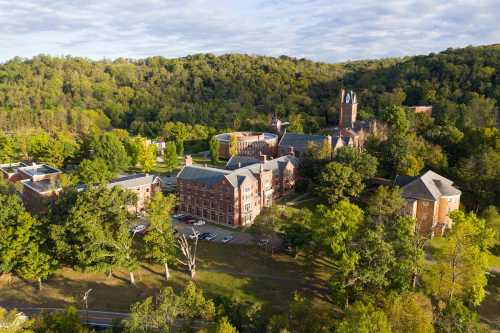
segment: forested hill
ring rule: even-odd
[[[265,127],[270,113],[277,111],[280,116],[295,119],[305,119],[305,131],[311,131],[327,123],[336,123],[338,94],[341,86],[357,91],[362,117],[371,117],[388,105],[399,104],[409,105],[422,104],[434,104],[436,120],[459,128],[492,126],[495,122],[494,109],[500,98],[500,45],[493,45],[450,50],[424,56],[333,64],[318,63],[302,59],[259,57],[234,54],[219,56],[207,54],[175,59],[156,57],[139,60],[94,61],[71,57],[62,58],[39,56],[29,60],[15,59],[0,65],[0,130],[12,131],[27,126],[73,130],[77,123],[96,122],[106,125],[109,117],[112,126],[126,128],[132,132],[153,136],[160,134],[165,121],[178,121],[189,123],[201,123],[219,128],[254,129]]]

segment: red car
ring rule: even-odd
[[[189,219],[184,222],[187,224],[193,224],[197,221],[194,219]]]

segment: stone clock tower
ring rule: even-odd
[[[340,95],[339,123],[339,128],[343,129],[348,128],[353,128],[355,121],[356,123],[357,111],[357,101],[356,94],[351,90],[346,93],[344,89],[342,89]]]

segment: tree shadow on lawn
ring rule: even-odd
[[[198,270],[194,282],[212,297],[223,295],[229,296],[234,295],[250,301],[259,301],[278,312],[288,305],[293,296],[293,292],[297,291],[306,297],[313,299],[313,303],[330,304],[328,286],[324,275],[322,262],[306,265],[300,260],[296,260],[283,254],[273,256],[258,249],[244,249],[236,253],[231,253],[231,248],[227,248],[230,259],[224,262],[220,256],[213,256],[208,253],[199,256]],[[191,279],[184,266],[177,264],[171,265],[171,279],[167,282],[164,277],[163,266],[142,263],[141,268],[135,271],[136,286],[130,285],[128,272],[124,270],[114,270],[113,278],[109,278],[103,273],[81,273],[68,268],[63,268],[47,281],[45,281],[43,291],[38,291],[37,284],[15,278],[9,283],[0,282],[0,303],[22,307],[65,307],[71,305],[83,308],[82,297],[86,290],[93,289],[89,299],[89,309],[128,312],[133,303],[157,294],[162,287],[172,286],[178,293]],[[239,257],[245,253],[249,256],[243,259]]]
[[[481,321],[486,323],[492,328],[499,330],[500,328],[500,273],[489,272],[488,280],[488,284],[486,288],[486,296],[484,300],[481,304],[478,310],[481,318]]]

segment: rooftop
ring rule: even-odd
[[[324,135],[299,134],[296,133],[285,133],[280,141],[279,146],[284,147],[293,147],[297,151],[301,152],[305,152],[307,148],[308,142],[313,142],[319,145],[321,145],[328,136]]]
[[[19,168],[25,167],[27,165],[22,162],[15,162],[17,163],[12,163],[0,164],[0,170],[8,174],[13,174],[17,172]]]
[[[228,160],[228,161],[224,167],[228,170],[232,170],[257,163],[259,163],[260,160],[254,157],[249,156],[235,155]]]
[[[217,140],[227,142],[229,142],[230,138],[230,135],[235,135],[239,141],[243,141],[247,140],[252,141],[256,139],[255,137],[263,135],[264,136],[264,140],[273,140],[278,138],[277,134],[265,132],[232,132],[230,133],[223,133],[216,135]]]
[[[438,200],[442,196],[449,196],[460,195],[461,191],[454,187],[452,181],[430,170],[418,177],[402,176],[396,176],[394,183],[402,188],[402,193],[403,197],[429,200],[434,201]]]
[[[23,167],[20,167],[19,170],[20,171],[24,173],[30,177],[41,176],[55,174],[61,173],[62,172],[58,169],[54,168],[44,164],[35,164],[27,166]]]
[[[120,186],[124,188],[132,188],[152,184],[159,180],[158,176],[147,174],[135,174],[131,175],[125,175],[119,178],[111,180],[108,184],[108,188],[116,186]]]
[[[38,181],[34,181],[27,179],[29,180],[24,180],[22,181],[23,185],[28,187],[37,192],[38,193],[43,193],[51,191],[58,191],[62,189],[58,181],[53,182],[49,179],[46,179]]]
[[[248,177],[255,179],[255,175],[259,174],[262,170],[269,170],[276,174],[285,167],[288,163],[292,163],[294,166],[298,166],[298,160],[295,156],[287,155],[274,159],[268,160],[264,163],[260,163],[258,160],[254,163],[232,170],[227,170],[193,165],[185,166],[178,174],[176,178],[186,180],[191,180],[203,183],[209,186],[213,186],[223,178],[227,179],[231,183],[233,187],[237,187]]]

